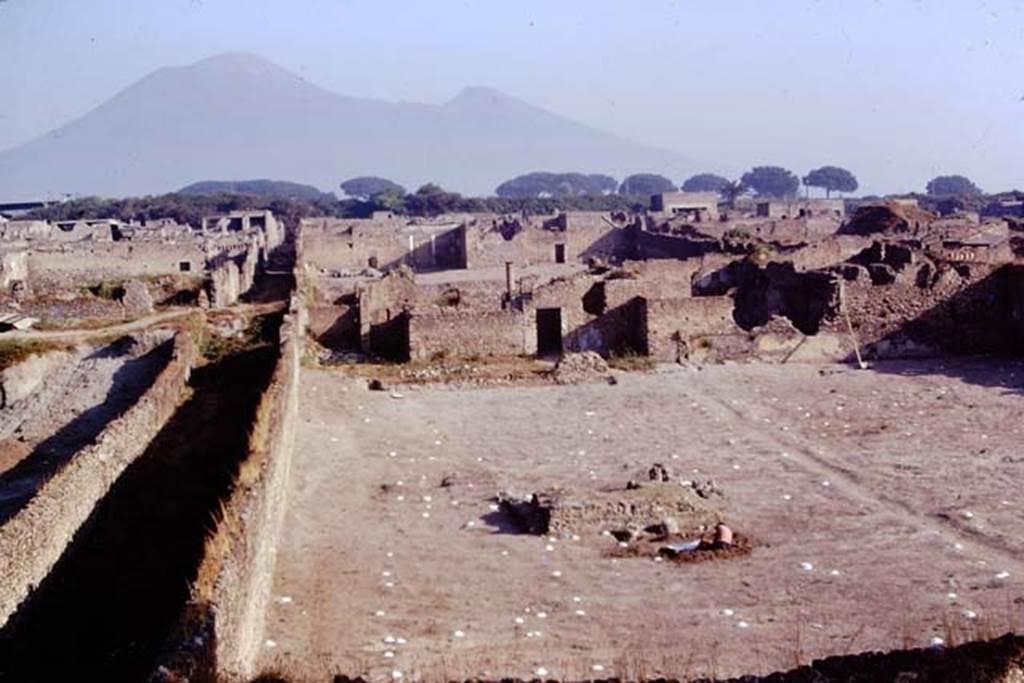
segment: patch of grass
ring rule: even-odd
[[[122,281],[105,280],[95,285],[82,287],[83,294],[89,294],[99,298],[113,301],[120,300],[124,295],[124,286]]]
[[[247,325],[238,336],[224,336],[210,333],[209,330],[204,330],[199,346],[200,355],[208,362],[214,362],[244,351],[277,343],[277,333],[280,322],[281,313],[254,316],[248,320]]]
[[[67,350],[68,345],[60,342],[36,340],[0,340],[0,370],[10,367],[34,355],[39,355],[54,351]]]
[[[624,349],[619,351],[613,352],[608,360],[609,367],[619,370],[633,372],[648,372],[655,368],[655,362],[648,356],[642,355],[631,349]]]

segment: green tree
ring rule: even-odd
[[[832,191],[843,192],[855,192],[859,186],[857,179],[850,171],[836,166],[825,166],[811,171],[802,179],[805,186],[824,188],[826,192],[828,198]]]
[[[622,183],[619,187],[619,193],[623,195],[630,195],[634,196],[645,195],[653,195],[661,193],[674,191],[676,187],[672,180],[660,175],[648,173],[640,173],[631,175],[624,179]]]
[[[435,216],[457,210],[462,200],[461,195],[446,191],[437,184],[429,183],[420,187],[415,193],[405,196],[405,209],[409,214],[419,216]]]
[[[566,173],[534,172],[518,176],[499,185],[495,191],[497,196],[505,198],[550,197],[572,195],[604,194],[615,190],[618,185],[617,181],[609,176],[598,174]]]
[[[741,181],[730,181],[718,191],[720,195],[730,207],[734,208],[736,200],[748,192],[749,188]]]
[[[685,180],[681,188],[684,192],[719,192],[731,182],[728,179],[718,175],[710,173],[702,173],[690,177]]]
[[[776,166],[758,166],[743,175],[740,181],[761,197],[770,197],[781,198],[794,197],[799,189],[800,181],[796,175],[787,169]]]
[[[927,193],[932,196],[976,197],[981,195],[982,191],[967,177],[960,175],[946,175],[944,176],[938,176],[929,181],[926,187]]]
[[[340,188],[347,196],[366,201],[374,196],[387,191],[396,192],[401,195],[406,194],[406,190],[400,185],[384,178],[367,176],[350,179],[340,183]]]

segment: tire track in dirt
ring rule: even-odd
[[[908,503],[870,489],[850,470],[815,452],[815,448],[796,432],[789,432],[789,436],[743,428],[739,425],[752,423],[755,419],[739,407],[741,403],[733,404],[730,399],[714,393],[712,385],[703,382],[700,387],[685,385],[680,387],[682,393],[693,403],[718,413],[724,425],[733,424],[735,432],[740,438],[754,446],[790,454],[786,460],[814,477],[828,480],[833,490],[860,505],[889,514],[911,527],[940,536],[957,549],[979,555],[991,554],[1020,574],[1024,574],[1024,560],[1013,550],[997,539],[978,532],[964,530],[953,522],[923,515],[915,510]]]

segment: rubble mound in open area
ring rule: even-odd
[[[697,531],[714,527],[721,519],[721,511],[698,493],[693,487],[674,482],[651,481],[633,488],[604,491],[556,488],[534,493],[529,501],[518,502],[503,500],[504,507],[520,520],[532,533],[569,534],[588,534],[621,529],[642,529],[663,524],[666,518],[672,518],[681,530]]]
[[[589,351],[578,353],[570,353],[564,354],[555,366],[553,377],[557,384],[574,384],[598,378],[607,374],[609,369],[605,360],[595,352]]]

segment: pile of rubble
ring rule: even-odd
[[[608,375],[609,369],[605,360],[595,352],[585,351],[581,353],[567,353],[562,356],[556,365],[552,376],[555,382],[562,385],[573,384],[589,381]]]

